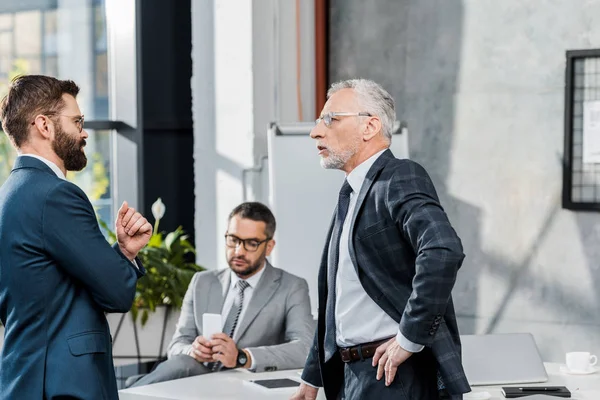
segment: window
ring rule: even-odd
[[[81,88],[78,101],[87,122],[109,120],[109,79],[105,0],[83,0],[75,2],[60,2],[49,0],[28,1],[24,6],[22,0],[2,0],[0,7],[0,97],[5,96],[11,78],[20,74],[42,74],[75,81]],[[111,182],[111,167],[115,132],[110,130],[96,130],[86,129],[90,135],[86,149],[89,164],[82,172],[68,173],[67,178],[74,182],[86,192],[101,219],[112,225],[114,192]],[[16,155],[7,137],[2,133],[0,137],[0,185],[10,173]]]

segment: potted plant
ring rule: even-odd
[[[138,256],[146,270],[146,275],[138,280],[133,305],[130,312],[133,326],[133,330],[138,359],[147,357],[140,354],[137,325],[138,317],[142,328],[146,325],[151,314],[157,311],[157,307],[164,306],[164,317],[159,348],[159,357],[161,356],[165,335],[167,321],[172,310],[181,310],[183,299],[193,275],[205,269],[195,263],[195,250],[181,226],[169,233],[159,232],[160,221],[166,211],[166,207],[160,198],[152,206],[152,213],[155,220],[153,233],[147,245],[139,251]],[[100,224],[108,234],[108,240],[112,243],[116,242],[116,236],[103,220]],[[122,315],[112,338],[115,342],[120,331],[125,315]]]

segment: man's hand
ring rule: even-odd
[[[192,357],[199,362],[213,362],[213,352],[211,343],[207,339],[202,336],[198,336],[194,341],[188,355]]]
[[[218,333],[213,335],[211,341],[213,353],[213,361],[220,361],[225,367],[229,368],[233,368],[236,366],[237,362],[238,349],[236,343],[227,334],[223,333]]]
[[[379,380],[383,377],[385,370],[385,382],[386,386],[390,386],[395,377],[398,366],[407,360],[412,354],[401,347],[395,337],[377,347],[372,363],[373,367],[378,366],[376,378]]]
[[[301,383],[301,384],[294,395],[289,399],[292,400],[314,400],[318,397],[317,396],[319,388],[316,388],[311,386],[304,383]]]
[[[119,210],[116,222],[116,234],[119,247],[122,253],[129,259],[133,261],[139,252],[148,242],[152,234],[152,225],[140,213],[129,207],[125,200]]]

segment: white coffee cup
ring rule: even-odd
[[[588,352],[570,352],[566,354],[566,365],[569,370],[575,372],[588,372],[592,366],[596,365],[597,361],[596,355],[592,355]]]

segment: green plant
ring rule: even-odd
[[[132,318],[135,322],[140,314],[142,327],[146,324],[150,312],[154,312],[159,305],[171,306],[180,309],[182,305],[184,295],[194,274],[205,269],[194,263],[195,250],[181,226],[172,232],[165,234],[158,231],[159,223],[165,211],[165,208],[160,198],[153,205],[152,210],[155,220],[154,230],[148,244],[137,254],[146,270],[146,275],[138,280],[134,302],[131,311]],[[104,221],[99,220],[100,225],[107,231],[110,243],[116,242],[116,235],[108,227]]]

